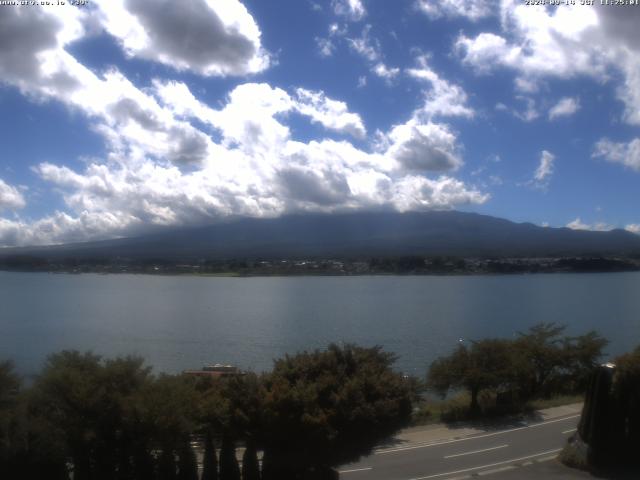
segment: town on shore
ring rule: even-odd
[[[344,275],[383,275],[387,274],[414,275],[458,275],[491,274],[556,273],[621,272],[640,271],[640,257],[583,256],[539,257],[465,257],[435,256],[431,257],[408,256],[358,258],[292,258],[270,259],[134,259],[118,257],[114,258],[78,258],[72,257],[51,259],[27,255],[0,256],[0,270],[13,271],[76,273],[131,273],[154,274],[192,274],[230,276]]]

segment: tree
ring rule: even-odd
[[[563,382],[564,386],[572,392],[582,393],[586,391],[591,374],[598,364],[603,354],[603,349],[609,342],[593,330],[583,335],[575,337],[567,337],[563,339],[562,348],[564,355],[562,368],[565,372]]]
[[[236,456],[235,441],[229,436],[224,436],[222,442],[220,453],[220,474],[219,476],[220,480],[240,480],[240,470]]]
[[[451,355],[439,358],[431,364],[427,377],[427,383],[428,387],[444,396],[452,389],[462,388],[467,390],[471,397],[470,410],[471,414],[478,414],[480,409],[478,399],[479,393],[485,389],[496,389],[510,386],[513,379],[512,361],[513,355],[512,346],[508,340],[496,339],[487,339],[473,342],[470,348],[464,345],[459,345]]]
[[[13,364],[8,361],[0,362],[0,469],[6,473],[17,474],[17,459],[21,452],[19,452],[18,440],[14,432],[14,424],[16,420],[20,385],[20,380],[13,370]]]
[[[530,328],[527,332],[518,332],[519,337],[515,340],[515,348],[519,356],[517,360],[520,392],[524,398],[530,398],[541,393],[548,393],[554,377],[565,361],[566,355],[562,347],[562,340],[560,336],[567,327],[553,323],[539,323]]]
[[[120,479],[130,478],[138,471],[144,471],[139,443],[145,440],[136,422],[137,417],[131,408],[139,391],[150,382],[150,368],[144,367],[142,359],[135,357],[118,358],[106,361],[91,353],[80,353],[76,351],[63,351],[48,358],[42,373],[35,382],[31,401],[56,431],[63,432],[65,453],[72,458],[74,479],[81,480],[87,478],[114,478],[117,472]]]
[[[275,479],[286,480],[300,477],[307,472],[323,472],[338,464],[354,461],[369,452],[382,440],[409,423],[411,412],[411,388],[405,378],[391,369],[395,357],[378,347],[364,348],[351,345],[340,346],[333,344],[325,351],[306,352],[276,360],[272,374],[265,378],[264,387],[263,474],[263,480]]]
[[[615,359],[616,368],[613,383],[613,398],[615,399],[617,423],[619,427],[620,437],[616,443],[620,446],[620,453],[626,463],[640,465],[640,345],[633,352],[622,355]]]
[[[246,445],[244,455],[243,453],[242,468],[242,480],[260,480],[260,473],[259,464],[257,456],[257,452],[255,444],[253,440],[249,440]]]
[[[215,446],[213,441],[213,437],[210,431],[207,431],[204,443],[204,450],[203,465],[202,480],[218,480],[218,465]]]
[[[561,335],[567,327],[553,323],[540,323],[532,327],[526,332],[520,332],[514,343],[516,355],[513,365],[517,366],[519,391],[522,397],[529,398],[560,393],[585,393],[591,373],[597,364],[603,353],[603,349],[609,342],[594,331],[575,337]]]
[[[191,446],[189,441],[185,441],[179,451],[179,459],[178,468],[179,466],[178,480],[198,480],[198,472],[196,455]]]

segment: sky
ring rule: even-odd
[[[136,235],[170,227],[206,224],[237,216],[276,217],[288,213],[393,210],[398,212],[457,209],[547,226],[597,230],[620,228],[640,232],[640,6],[590,6],[584,1],[562,0],[560,5],[534,6],[523,0],[395,0],[92,0],[78,5],[55,1],[0,1],[0,246],[65,243]]]

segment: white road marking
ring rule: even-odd
[[[573,429],[566,430],[562,432],[562,434],[566,434],[571,433],[577,431],[577,428],[573,428]]]
[[[424,480],[449,475],[453,475],[457,474],[496,466],[528,459],[561,451],[563,449],[556,449],[527,456],[494,463],[486,465],[478,466],[450,472],[446,472],[427,476],[411,478],[410,480]]]
[[[444,456],[445,459],[453,458],[468,455],[485,452],[494,450],[508,447],[508,443],[503,445],[473,451],[455,454]]]
[[[463,438],[431,443],[420,444],[411,446],[394,448],[374,452],[374,455],[380,455],[415,449],[425,448],[459,442],[485,438],[527,429],[534,428],[571,419],[580,417],[580,414],[570,416],[538,423],[521,427],[514,428],[480,435],[473,435]]]
[[[358,472],[364,471],[367,471],[372,470],[372,467],[367,467],[365,468],[359,468],[357,469],[343,470],[337,472],[341,474]]]

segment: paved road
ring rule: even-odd
[[[580,415],[574,414],[540,422],[458,438],[426,443],[410,443],[378,450],[371,455],[356,463],[343,466],[339,469],[341,480],[426,480],[431,479],[442,480],[501,472],[517,465],[541,462],[554,458],[565,444],[567,439],[575,430]]]

